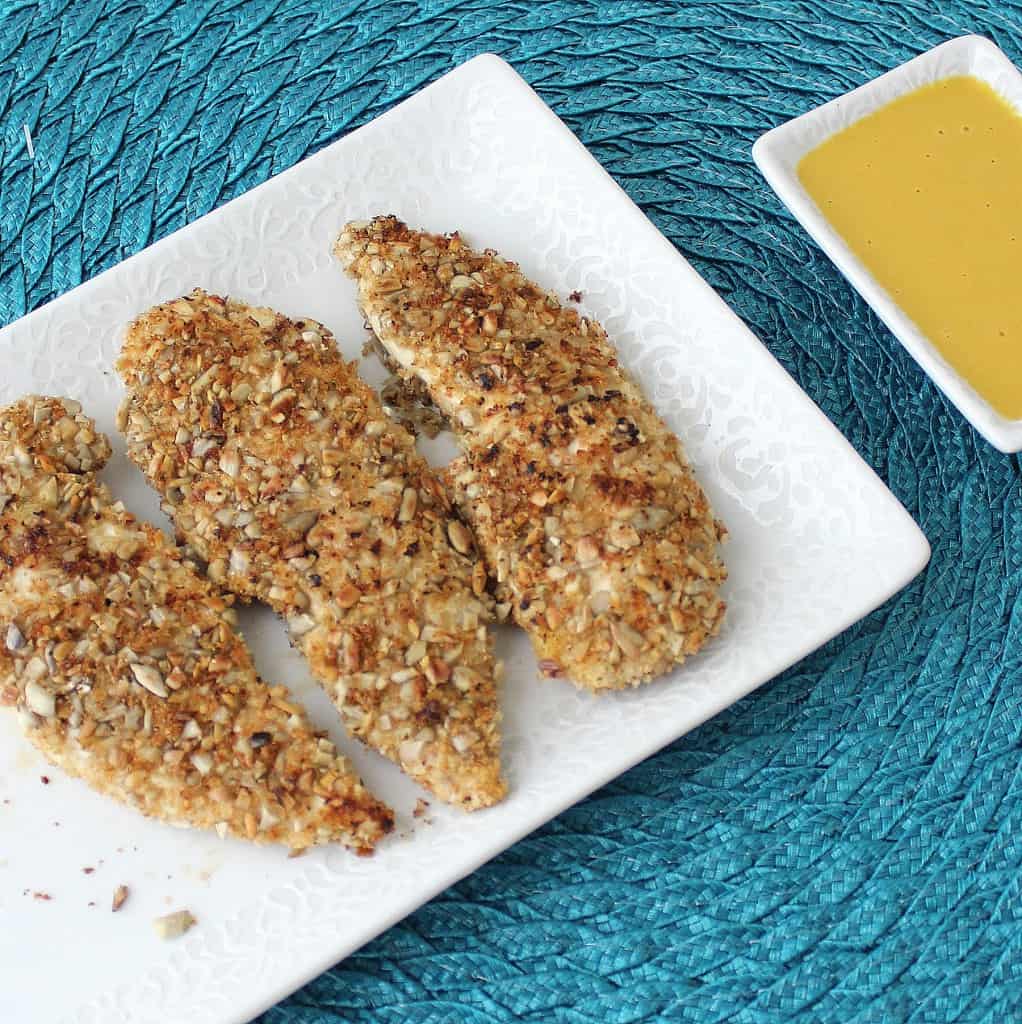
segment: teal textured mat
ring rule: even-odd
[[[749,146],[760,132],[953,35],[978,30],[1022,60],[1022,5],[1003,2],[584,2],[191,2],[0,2],[0,319],[8,322],[311,153],[476,53],[492,50],[510,60],[772,350],[916,516],[934,547],[930,568],[897,598],[799,666],[542,829],[262,1017],[261,1024],[403,1024],[719,1022],[1003,1022],[1022,1019],[1022,601],[1022,497],[1018,460],[990,449],[933,388],[773,197],[752,165]],[[29,162],[22,130],[28,123],[36,145]]]

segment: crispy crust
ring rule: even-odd
[[[241,596],[263,600],[287,619],[291,636],[336,704],[348,729],[441,798],[467,809],[489,806],[506,794],[499,761],[499,716],[492,645],[486,626],[492,606],[468,530],[454,517],[446,495],[406,431],[388,421],[374,394],[337,352],[334,339],[323,326],[198,291],[150,310],[129,327],[118,367],[130,391],[121,416],[130,454],[162,496],[180,534],[208,565],[209,577]]]
[[[724,534],[686,460],[680,444],[619,363],[602,327],[526,279],[515,265],[492,253],[469,250],[458,235],[442,236],[413,231],[392,216],[347,225],[337,242],[334,254],[357,283],[360,307],[379,340],[407,374],[419,377],[458,433],[465,455],[448,471],[457,506],[472,524],[489,567],[516,621],[528,631],[545,675],[567,675],[577,684],[598,692],[643,683],[682,662],[718,632],[725,608],[717,589],[727,575],[716,546]]]
[[[27,736],[50,760],[103,793],[156,818],[262,842],[281,842],[295,849],[337,840],[365,854],[393,827],[393,814],[366,791],[351,767],[280,686],[268,687],[258,678],[245,645],[232,627],[233,613],[219,593],[190,566],[159,530],[133,519],[94,476],[109,457],[109,443],[75,402],[31,396],[0,412],[0,619],[4,641],[0,654],[0,702],[17,708]]]

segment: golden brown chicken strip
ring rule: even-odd
[[[299,849],[336,840],[365,854],[394,826],[392,812],[368,793],[345,758],[310,723],[282,686],[266,686],[257,676],[247,649],[232,625],[233,613],[217,590],[197,573],[160,531],[131,517],[95,476],[110,455],[109,443],[75,401],[32,396],[0,411],[0,703],[16,707],[28,738],[51,761],[103,793],[161,820]]]
[[[491,604],[467,528],[455,517],[443,490],[406,431],[388,421],[372,391],[343,359],[325,327],[198,291],[150,310],[130,326],[118,366],[130,392],[121,414],[130,454],[160,493],[180,535],[207,562],[210,578],[240,595],[264,601],[286,618],[292,639],[340,710],[347,728],[441,798],[468,809],[489,806],[505,795],[499,760],[499,720],[492,646],[487,627]]]
[[[457,506],[473,526],[488,565],[516,621],[529,633],[543,672],[597,691],[639,684],[673,668],[718,632],[725,608],[717,589],[727,575],[717,549],[723,532],[689,466],[680,444],[620,364],[604,330],[525,278],[517,266],[492,252],[469,249],[458,235],[441,236],[412,230],[392,216],[347,225],[334,252],[357,286],[360,307],[380,342],[406,375],[419,378],[458,434],[465,456],[449,469]]]

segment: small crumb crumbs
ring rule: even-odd
[[[423,817],[423,816],[430,805],[426,799],[419,798],[413,811],[413,817],[417,819]]]
[[[45,785],[49,785],[51,780],[47,775],[40,776],[40,781]]]
[[[46,892],[40,891],[36,891],[32,893],[34,899],[40,901],[50,901],[54,898],[52,895]]]
[[[181,910],[155,919],[153,924],[159,938],[166,940],[177,938],[184,934],[196,924],[197,920],[189,910]]]
[[[87,907],[95,907],[96,905],[95,901],[89,901],[87,905],[89,906]]]
[[[576,290],[571,292],[569,296],[569,300],[574,303],[579,303],[582,299],[582,294],[580,290]]]
[[[118,912],[123,906],[129,895],[129,890],[127,886],[122,884],[116,888],[113,895],[111,908],[112,912]]]
[[[87,875],[94,874],[95,868],[90,866],[82,868],[82,872]]]
[[[288,855],[288,859],[294,859],[298,858],[302,856],[307,852],[307,848],[302,848],[298,849],[293,849],[289,851]]]

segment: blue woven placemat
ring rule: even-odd
[[[1022,59],[1022,6],[1004,2],[549,2],[169,2],[165,0],[0,2],[0,319],[8,322],[311,153],[476,53],[495,50],[513,63],[778,357],[912,511],[933,544],[932,565],[905,592],[802,664],[556,820],[262,1017],[261,1024],[546,1022],[616,1024],[662,1021],[1003,1022],[1022,1019],[1022,644],[1022,500],[1018,459],[995,454],[954,412],[786,214],[753,168],[749,145],[760,132],[955,34],[979,31]],[[36,161],[27,160],[22,124],[33,131]]]

